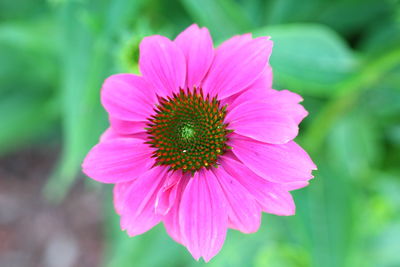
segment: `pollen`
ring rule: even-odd
[[[234,130],[228,129],[228,123],[224,122],[226,114],[226,106],[222,106],[216,97],[204,96],[201,88],[193,88],[193,90],[186,90],[180,89],[179,93],[174,93],[171,97],[159,98],[159,103],[154,109],[154,114],[148,120],[147,126],[148,142],[155,150],[153,155],[156,159],[156,165],[160,165],[169,166],[170,170],[180,170],[193,173],[203,168],[209,169],[217,166],[218,157],[224,154],[230,147],[226,145],[229,133]]]

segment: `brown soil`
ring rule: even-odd
[[[42,191],[48,177],[58,156],[58,151],[53,148],[36,148],[25,150],[0,158],[0,267],[7,267],[43,267],[82,267],[100,266],[103,242],[102,237],[102,228],[101,201],[98,195],[85,189],[81,181],[76,184],[63,202],[57,205],[49,203],[43,196]]]

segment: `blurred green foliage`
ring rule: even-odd
[[[122,72],[137,72],[138,44],[144,35],[162,34],[172,38],[193,22],[209,28],[216,44],[235,34],[252,32],[256,35],[270,35],[275,42],[271,63],[274,69],[274,86],[278,89],[286,88],[302,94],[310,115],[302,124],[298,141],[309,151],[319,167],[310,186],[294,193],[298,215],[290,217],[265,216],[259,233],[247,235],[231,230],[221,252],[208,265],[215,266],[400,266],[400,5],[398,0],[269,0],[186,0],[174,1],[152,0],[47,0],[1,0],[0,5],[0,112],[2,119],[0,126],[0,154],[6,154],[23,146],[35,144],[60,143],[62,148],[59,164],[50,178],[45,193],[50,199],[61,200],[79,174],[82,159],[107,125],[107,117],[99,102],[99,91],[103,80],[110,74]],[[194,261],[185,249],[171,240],[160,226],[139,237],[129,238],[119,230],[118,219],[113,210],[108,186],[105,192],[105,234],[107,241],[104,262],[105,266],[195,266],[203,264]]]

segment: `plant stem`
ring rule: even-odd
[[[321,111],[312,122],[305,135],[302,143],[312,155],[318,153],[323,143],[336,121],[342,117],[355,103],[362,92],[370,88],[382,79],[385,74],[399,64],[400,64],[400,49],[395,49],[378,58],[374,61],[365,65],[359,72],[338,86],[337,93]]]

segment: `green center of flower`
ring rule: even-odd
[[[154,109],[156,114],[150,117],[147,130],[150,139],[149,144],[156,149],[153,155],[156,159],[156,165],[167,165],[173,170],[180,170],[194,172],[199,170],[203,167],[208,169],[217,165],[217,158],[231,148],[225,144],[228,141],[227,134],[233,131],[227,129],[228,124],[224,123],[224,119],[226,114],[226,106],[222,107],[216,97],[212,98],[208,96],[204,97],[202,91],[195,88],[192,92],[188,90],[185,91],[181,89],[179,93],[166,98],[159,98],[159,105]]]

